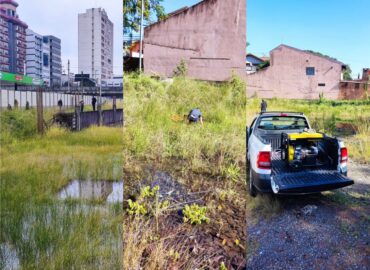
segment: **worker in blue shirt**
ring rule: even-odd
[[[191,123],[196,123],[200,122],[203,126],[203,121],[201,112],[199,108],[195,108],[191,110],[188,115],[187,118],[190,124]]]

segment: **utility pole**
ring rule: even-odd
[[[37,128],[38,134],[44,134],[44,128],[43,109],[43,91],[41,87],[38,87],[36,94],[36,98],[37,114]]]
[[[139,61],[139,71],[141,74],[142,70],[142,58],[143,42],[143,23],[144,7],[144,0],[141,0],[141,14],[140,31],[140,44]]]
[[[70,60],[68,60],[68,66],[67,71],[68,69],[67,73],[68,71],[68,92],[70,92]]]

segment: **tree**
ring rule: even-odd
[[[352,76],[351,75],[352,71],[349,65],[346,65],[346,67],[344,71],[343,72],[343,80],[352,80]]]
[[[124,28],[127,28],[133,31],[138,32],[140,27],[141,11],[141,1],[144,1],[144,20],[150,23],[154,16],[155,16],[158,21],[167,17],[165,13],[164,8],[161,3],[164,0],[123,0],[123,22]]]

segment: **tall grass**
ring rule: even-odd
[[[173,175],[191,191],[200,191],[217,189],[226,194],[233,194],[233,198],[226,202],[240,210],[238,214],[244,220],[245,186],[245,175],[244,171],[245,159],[245,83],[236,77],[227,83],[217,84],[195,81],[185,77],[177,77],[170,83],[156,80],[143,75],[129,74],[124,77],[125,85],[125,124],[123,135],[124,169],[128,177],[125,184],[126,200],[129,195],[136,196],[138,181],[144,178],[144,171],[146,166],[164,169]],[[207,249],[196,255],[190,254],[188,249],[179,243],[179,238],[187,229],[181,224],[167,231],[156,232],[150,217],[146,217],[139,223],[125,215],[124,222],[124,265],[126,269],[138,269],[138,267],[157,267],[151,269],[161,269],[175,265],[181,269],[195,269],[208,264],[205,260],[200,263],[199,259],[216,256],[211,254],[206,255]],[[220,196],[213,192],[204,200],[210,215],[210,226],[218,227],[222,220],[221,216],[225,216],[225,209],[219,210]],[[184,117],[193,108],[199,108],[202,113],[204,125],[196,124],[188,124]],[[175,263],[169,253],[170,249],[179,252],[179,258]],[[148,243],[146,239],[155,236],[159,238]],[[235,234],[239,234],[234,227]],[[241,243],[246,240],[240,239]]]
[[[22,269],[119,269],[121,264],[121,232],[122,212],[119,204],[107,205],[85,203],[83,205],[75,201],[60,202],[57,198],[57,192],[72,179],[122,180],[122,128],[115,128],[93,127],[78,133],[74,133],[60,128],[50,128],[43,137],[35,135],[35,111],[14,110],[1,113],[1,162],[0,175],[1,179],[0,196],[0,225],[1,229],[0,238],[1,245],[7,245],[14,249]],[[1,258],[4,268],[5,256],[2,249]],[[45,111],[46,118],[53,112]]]
[[[225,168],[221,167],[243,162],[245,145],[243,133],[244,128],[245,102],[245,85],[235,77],[232,82],[221,85],[214,85],[203,82],[199,82],[182,77],[176,78],[172,84],[157,81],[144,76],[128,75],[125,79],[125,91],[127,103],[125,104],[126,116],[126,126],[123,133],[123,147],[126,159],[131,157],[161,161],[167,159],[179,159],[184,160],[194,168],[203,167],[213,173],[218,174]],[[173,121],[173,115],[182,118],[194,107],[199,107],[203,113],[204,125],[190,125],[183,121]],[[213,166],[214,162],[220,159],[224,161],[220,166]]]

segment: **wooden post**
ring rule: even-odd
[[[42,88],[38,88],[37,91],[36,97],[37,111],[37,132],[42,135],[43,133],[44,135],[44,128],[43,109],[43,95]]]

